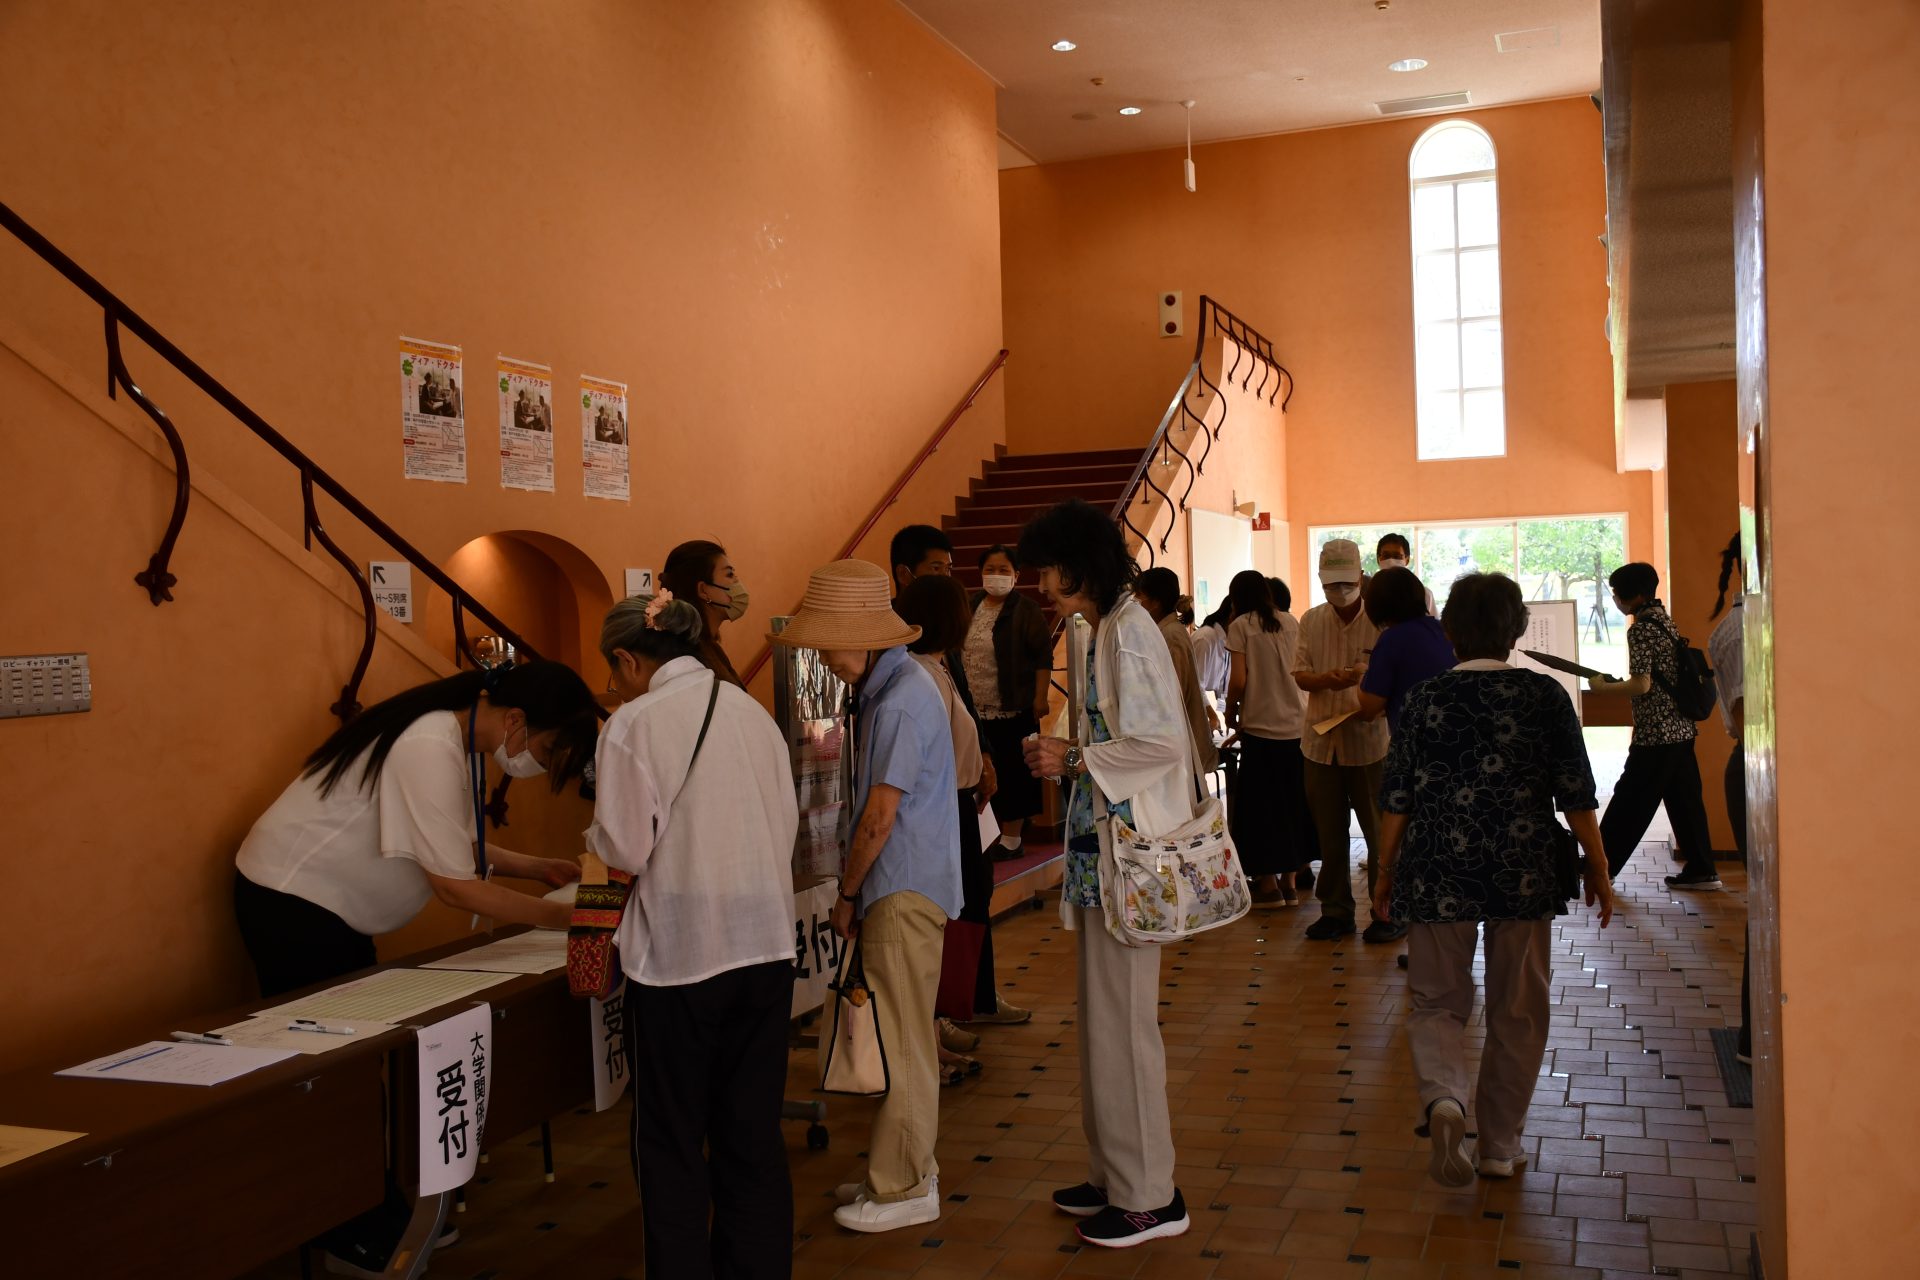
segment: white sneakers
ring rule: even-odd
[[[1433,1152],[1429,1167],[1430,1175],[1444,1186],[1461,1187],[1471,1185],[1475,1177],[1475,1167],[1465,1147],[1465,1117],[1460,1102],[1450,1098],[1441,1098],[1429,1109],[1428,1122]]]
[[[834,1192],[840,1203],[834,1214],[835,1221],[844,1228],[862,1233],[879,1233],[936,1221],[941,1216],[937,1176],[929,1180],[928,1192],[921,1196],[894,1202],[879,1202],[867,1198],[863,1183],[841,1184]]]
[[[1481,1155],[1477,1159],[1477,1171],[1482,1178],[1501,1179],[1511,1178],[1525,1169],[1528,1163],[1528,1156],[1523,1152],[1509,1159],[1502,1159]]]

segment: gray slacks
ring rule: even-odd
[[[1486,922],[1485,1006],[1486,1035],[1474,1104],[1481,1155],[1508,1160],[1521,1152],[1521,1138],[1549,1032],[1551,919]],[[1408,984],[1411,1008],[1405,1025],[1424,1112],[1443,1097],[1465,1104],[1468,1097],[1466,1028],[1473,1010],[1475,987],[1472,970],[1478,925],[1470,923],[1411,924],[1408,937]]]
[[[1090,1183],[1106,1191],[1110,1204],[1125,1210],[1150,1211],[1173,1202],[1175,1158],[1167,1092],[1165,1053],[1158,1022],[1160,948],[1126,948],[1108,933],[1102,908],[1077,908],[1079,1030],[1083,1127],[1089,1147]]]
[[[1317,833],[1322,870],[1315,886],[1322,917],[1350,925],[1355,923],[1356,905],[1352,887],[1348,812],[1357,814],[1368,854],[1367,881],[1370,893],[1377,879],[1379,861],[1378,806],[1385,759],[1362,765],[1328,765],[1309,760],[1304,761],[1305,790]]]

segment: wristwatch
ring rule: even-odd
[[[859,895],[857,889],[854,894],[849,894],[843,891],[839,893],[839,899],[844,902],[851,903],[857,903]]]
[[[1070,745],[1065,753],[1064,762],[1064,768],[1067,774],[1076,776],[1079,772],[1084,758],[1082,750],[1078,745]]]

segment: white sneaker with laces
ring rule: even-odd
[[[1428,1121],[1433,1152],[1429,1167],[1430,1175],[1444,1186],[1463,1187],[1471,1184],[1475,1176],[1474,1165],[1465,1148],[1465,1122],[1463,1108],[1459,1102],[1450,1098],[1441,1098],[1429,1110]]]
[[[933,1183],[925,1195],[897,1202],[881,1202],[863,1198],[837,1208],[834,1213],[835,1221],[844,1228],[861,1233],[880,1233],[936,1221],[941,1216],[937,1183]]]
[[[1510,1178],[1523,1171],[1528,1166],[1529,1157],[1523,1152],[1509,1159],[1503,1159],[1482,1155],[1477,1158],[1477,1170],[1480,1177],[1494,1179],[1503,1179]]]
[[[866,1194],[864,1181],[857,1181],[838,1185],[834,1191],[834,1197],[838,1205],[849,1205],[854,1204],[866,1198]]]

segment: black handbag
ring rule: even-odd
[[[1553,847],[1552,857],[1556,899],[1564,902],[1582,897],[1582,852],[1577,840],[1569,829],[1556,820],[1552,824]]]

